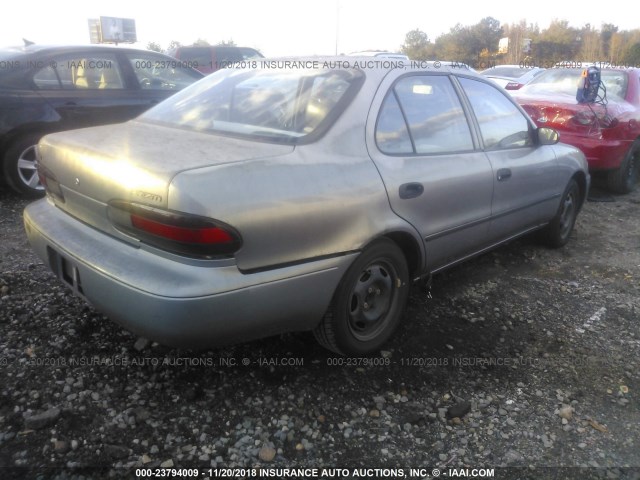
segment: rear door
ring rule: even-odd
[[[60,128],[66,129],[121,122],[131,119],[141,111],[140,100],[128,87],[127,81],[115,53],[92,50],[62,54],[49,58],[42,62],[42,67],[33,73],[32,80],[39,96],[44,98],[59,116]]]
[[[475,131],[470,124],[450,75],[445,74],[414,73],[384,81],[374,102],[367,128],[368,149],[385,183],[392,209],[416,228],[426,243],[428,269],[436,270],[477,251],[487,244],[493,188],[493,170],[487,156],[479,150]]]

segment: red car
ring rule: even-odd
[[[582,80],[582,69],[558,68],[545,71],[513,95],[538,126],[555,128],[560,134],[560,141],[581,149],[587,158],[590,172],[606,174],[607,187],[616,193],[627,193],[635,189],[640,173],[640,69],[602,69],[598,101],[594,103],[577,103],[576,96],[579,84]]]

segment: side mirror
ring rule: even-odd
[[[553,145],[559,142],[559,133],[554,129],[546,127],[541,127],[537,129],[538,143],[541,145]]]

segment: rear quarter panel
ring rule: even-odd
[[[234,164],[225,164],[182,172],[173,179],[169,189],[169,208],[206,216],[223,221],[238,229],[243,239],[243,246],[236,256],[238,267],[242,270],[260,269],[325,256],[337,255],[361,249],[374,238],[391,231],[404,231],[419,239],[417,232],[407,223],[392,212],[383,182],[368,154],[365,141],[365,123],[373,95],[379,84],[366,81],[358,95],[329,131],[319,140],[311,144],[296,146],[292,153],[271,159],[256,159]]]
[[[171,209],[202,215],[223,221],[238,229],[243,239],[243,246],[236,256],[237,265],[242,270],[252,270],[358,250],[375,237],[387,231],[409,228],[390,209],[385,190],[377,171],[367,156],[348,156],[340,151],[326,151],[318,144],[297,147],[290,155],[276,159],[255,160],[188,171],[178,175],[171,184],[169,191],[169,205]]]

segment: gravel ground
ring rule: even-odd
[[[440,469],[444,476],[454,476],[457,468],[495,468],[495,478],[640,478],[640,334],[638,324],[640,308],[640,193],[612,198],[602,194],[584,207],[569,245],[557,251],[543,248],[525,238],[435,277],[431,295],[415,287],[401,330],[378,356],[367,359],[340,358],[320,348],[309,333],[291,334],[205,352],[172,349],[136,338],[69,294],[30,250],[22,227],[21,212],[28,202],[0,189],[0,478],[136,478],[136,467],[198,468],[203,479],[208,468],[410,468]]]

